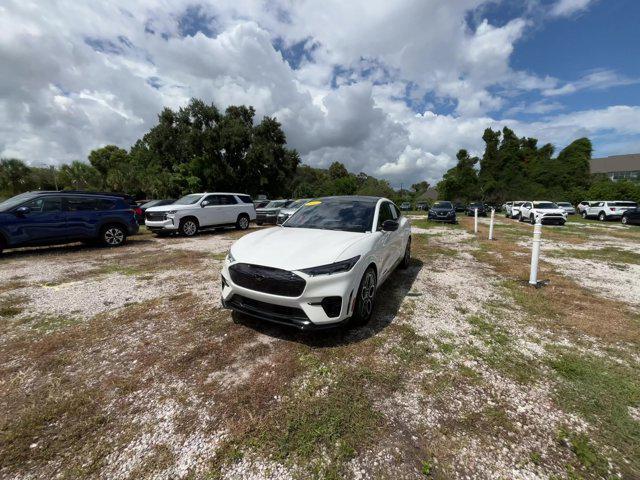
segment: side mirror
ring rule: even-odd
[[[205,200],[201,202],[201,208],[203,208],[211,204],[211,202],[207,200]]]
[[[30,207],[26,206],[21,206],[15,210],[15,214],[19,216],[23,216],[29,214],[31,211]]]
[[[395,231],[399,228],[399,224],[397,221],[393,220],[385,220],[382,225],[382,230],[385,231]]]

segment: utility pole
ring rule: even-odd
[[[51,165],[49,166],[53,174],[55,189],[57,191],[58,191],[57,176],[57,174],[56,169],[54,165]]]

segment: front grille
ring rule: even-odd
[[[163,212],[146,212],[146,220],[153,221],[161,221],[165,220],[165,213]]]
[[[282,306],[259,301],[235,294],[225,302],[226,306],[240,312],[278,322],[293,325],[300,327],[310,325],[309,319],[302,309],[293,307]]]
[[[301,295],[304,290],[306,283],[304,279],[294,273],[284,270],[256,265],[239,263],[230,266],[229,270],[232,281],[239,286],[249,289],[270,294],[289,297],[297,297]]]

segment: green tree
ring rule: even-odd
[[[335,161],[330,166],[328,170],[329,177],[333,180],[335,180],[349,176],[349,173],[346,168],[342,163]]]
[[[475,167],[479,161],[478,157],[471,157],[466,149],[461,149],[457,154],[457,164],[446,172],[441,182],[438,183],[437,188],[439,197],[448,200],[460,200],[466,202],[479,199],[480,195],[478,173]]]
[[[9,159],[0,159],[0,191],[7,196],[13,196],[33,188],[33,186],[30,167],[21,160],[13,158]]]
[[[63,165],[60,169],[59,176],[59,186],[64,189],[85,190],[95,190],[101,188],[102,180],[100,173],[95,167],[86,163],[78,161],[74,161],[70,164]]]

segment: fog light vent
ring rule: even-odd
[[[322,300],[321,304],[327,316],[331,318],[339,317],[341,311],[342,303],[342,298],[338,296],[333,297],[326,297]]]

